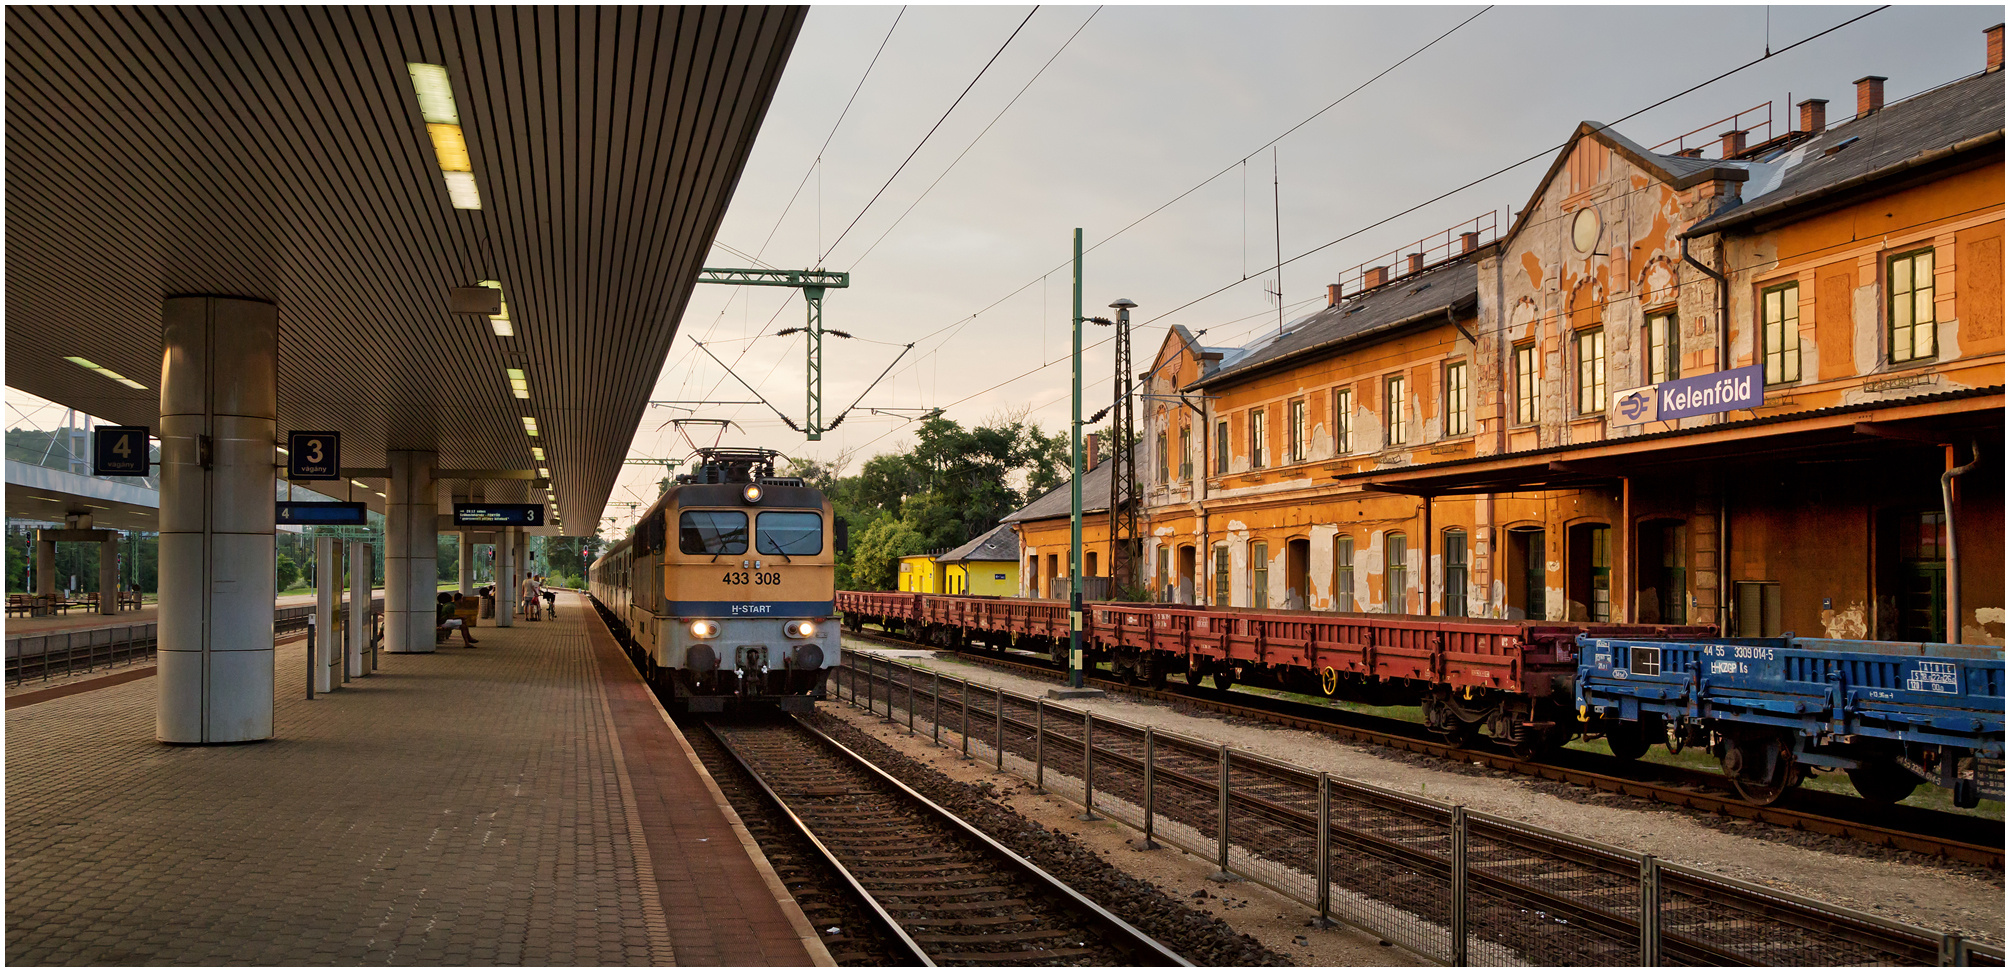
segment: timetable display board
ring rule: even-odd
[[[456,526],[538,527],[544,525],[544,506],[540,504],[508,503],[458,504],[454,505],[453,522]]]

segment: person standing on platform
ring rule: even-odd
[[[527,572],[524,582],[522,595],[525,620],[540,620],[539,608],[541,603],[540,588],[535,574]]]

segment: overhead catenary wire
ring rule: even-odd
[[[1750,60],[1627,114],[1612,122],[1603,124],[1602,129],[1610,128],[1745,70],[1773,57],[1777,57],[1822,37],[1859,22],[1891,7],[1887,4],[1850,18],[1784,47]],[[1370,224],[1349,232],[1328,242],[1305,251],[1287,260],[1281,260],[1269,270],[1275,270],[1340,243],[1439,201],[1500,176],[1539,158],[1552,155],[1568,145],[1567,141],[1547,148],[1542,151],[1410,207]],[[1039,365],[947,404],[938,406],[943,409],[952,408],[1012,383],[1024,379],[1066,359],[1062,358],[1053,362]],[[1135,326],[1145,326],[1152,325],[1168,316],[1239,285],[1245,280],[1237,280],[1177,306]],[[946,325],[931,334],[966,324],[970,319],[966,318],[955,323]],[[1084,351],[1089,350],[1114,340],[1113,336],[1085,346]],[[895,430],[890,430],[881,436],[867,442],[862,449]],[[1020,291],[1041,279],[1037,277],[1022,286]],[[1012,295],[1008,295],[989,306],[995,306]],[[1107,242],[1119,234],[1112,234],[1101,242]],[[1152,214],[1148,215],[1129,225],[1134,226]],[[1064,263],[1054,269],[1068,265]]]
[[[1037,4],[1032,9],[969,83],[963,91],[929,130],[887,180],[826,250],[819,254],[818,261],[820,266],[884,193],[886,190],[974,87],[1040,8]]]
[[[1300,253],[1287,260],[1282,260],[1269,270],[1275,270],[1317,253],[1505,174],[1531,162],[1550,156],[1571,143],[1567,140],[1452,189]],[[1887,4],[1851,18],[1776,51],[1767,53],[1621,117],[1599,127],[1603,131],[1698,90],[1889,8]],[[1151,319],[1155,321],[1233,288],[1244,281],[1238,280],[1225,285],[1166,311]]]
[[[1004,116],[1074,41],[1104,7],[1098,6],[1064,42],[964,149],[873,242],[860,256],[850,262],[848,269],[854,269],[868,257],[964,158]]]

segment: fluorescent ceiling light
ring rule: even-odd
[[[489,318],[495,335],[502,337],[510,337],[514,335],[513,327],[509,317],[505,294],[499,301],[499,312]],[[481,286],[497,290],[500,296],[502,292],[502,283],[497,280],[483,280],[477,282]]]
[[[367,489],[370,487],[356,479],[352,479],[349,483],[359,488]]]
[[[548,468],[544,467],[538,467],[537,472],[541,478],[550,479],[550,472]]]
[[[66,356],[65,360],[84,368],[98,373],[110,379],[135,389],[143,390],[148,387],[140,383],[82,357],[76,356]]]
[[[448,192],[451,205],[458,209],[481,209],[480,195],[472,172],[471,161],[447,70],[443,65],[407,62],[414,89]]]
[[[537,436],[539,433],[535,417],[523,416],[522,421],[526,434],[530,436]]]
[[[545,460],[544,450],[540,447],[532,447],[531,451],[535,460],[541,462]]]
[[[433,123],[459,125],[459,118],[447,71],[443,65],[420,63],[408,63],[408,70],[412,78],[422,115],[429,124]]]
[[[528,399],[530,395],[528,388],[527,377],[523,369],[515,368],[507,368],[506,371],[513,394],[520,399]]]
[[[291,455],[288,449],[284,447],[276,447],[278,452],[283,455]]]

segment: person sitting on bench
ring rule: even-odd
[[[436,636],[436,643],[444,642],[453,630],[460,631],[464,645],[471,646],[480,644],[472,636],[464,620],[456,616],[458,596],[451,592],[441,592],[438,596]]]

